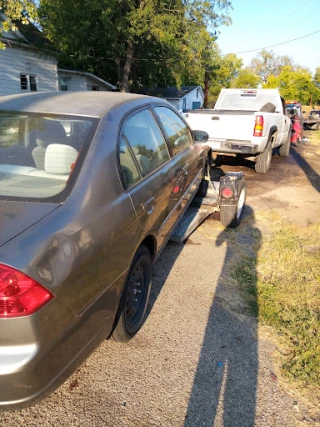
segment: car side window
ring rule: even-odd
[[[146,176],[159,166],[164,163],[170,158],[167,145],[162,133],[155,119],[150,111],[146,109],[130,116],[125,122],[122,131],[122,133],[129,144],[134,154],[142,174],[142,176]]]
[[[119,155],[121,174],[124,186],[127,190],[134,185],[134,184],[140,180],[140,175],[136,165],[125,141],[122,137],[120,137],[119,150]]]
[[[156,107],[155,110],[164,128],[168,138],[170,146],[172,149],[175,155],[187,147],[193,145],[193,141],[188,127],[175,112],[170,109],[166,107]]]

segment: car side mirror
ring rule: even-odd
[[[208,141],[209,137],[208,133],[204,131],[196,130],[194,131],[193,132],[193,140],[196,142],[200,142],[204,143]]]

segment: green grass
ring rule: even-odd
[[[258,316],[259,322],[275,327],[284,337],[289,348],[288,355],[283,361],[282,369],[286,375],[307,385],[318,385],[320,381],[320,225],[312,225],[305,227],[293,226],[276,215],[268,213],[261,220],[266,228],[263,240],[259,242],[256,237],[256,247],[260,248],[255,256],[245,257],[231,266],[231,278],[242,290],[254,314]]]

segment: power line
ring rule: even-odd
[[[284,20],[286,20],[294,14],[305,6],[309,4],[309,1],[308,1],[301,6],[292,12],[288,15],[286,16]]]
[[[316,32],[310,33],[306,35],[295,38],[287,41],[272,45],[264,47],[254,49],[245,51],[233,52],[236,54],[241,54],[253,52],[271,48],[286,44],[308,37],[315,34],[320,33],[320,30],[317,30]]]

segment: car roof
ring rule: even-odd
[[[122,104],[130,103],[139,104],[139,99],[141,104],[152,101],[159,102],[167,102],[166,101],[142,95],[114,92],[84,91],[86,92],[41,92],[13,95],[0,97],[0,111],[12,111],[38,113],[53,114],[73,115],[91,117],[102,117],[108,111]]]

